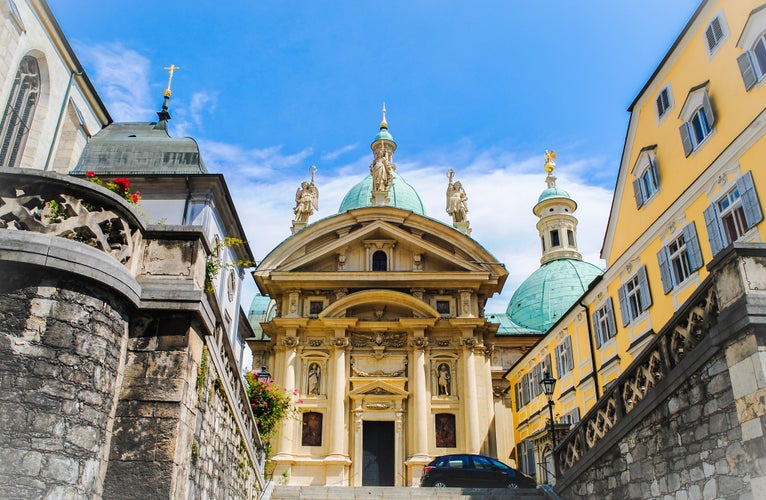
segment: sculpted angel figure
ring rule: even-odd
[[[467,203],[467,196],[460,182],[453,182],[454,172],[451,168],[447,173],[449,179],[449,183],[446,194],[447,198],[447,203],[446,212],[453,217],[453,221],[456,223],[465,222],[466,220],[468,210]]]
[[[294,209],[295,218],[295,222],[304,223],[308,222],[309,216],[313,214],[314,210],[318,210],[318,204],[319,192],[314,182],[314,175],[317,167],[313,166],[308,169],[312,172],[311,182],[303,181],[297,191],[295,197],[296,205]]]

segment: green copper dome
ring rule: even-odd
[[[411,211],[420,215],[425,215],[425,213],[421,199],[413,187],[406,182],[406,181],[394,171],[392,184],[389,193],[389,206]],[[351,188],[344,198],[337,212],[342,213],[354,209],[372,206],[372,176],[368,174],[363,180]]]
[[[379,140],[387,140],[395,143],[393,137],[388,130],[388,128],[384,126],[381,126],[380,131],[376,135],[373,141],[373,143]]]
[[[559,259],[545,263],[522,283],[513,295],[507,309],[506,313],[516,325],[544,332],[563,316],[566,312],[584,292],[592,281],[604,272],[595,265],[577,259]]]
[[[538,202],[539,203],[547,199],[554,198],[564,198],[571,199],[570,195],[565,191],[559,188],[555,187],[551,187],[544,190],[539,197]]]
[[[251,304],[247,317],[250,324],[254,332],[254,338],[261,340],[269,339],[267,335],[265,335],[261,327],[260,323],[269,321],[275,317],[276,313],[276,304],[270,297],[266,296],[256,295]]]

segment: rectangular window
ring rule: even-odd
[[[323,308],[323,301],[310,301],[309,306],[309,314],[312,315],[317,315],[322,312]]]
[[[698,107],[689,109],[689,114],[682,110],[684,123],[680,125],[679,130],[681,137],[685,155],[687,157],[701,145],[712,132],[715,122],[715,117],[710,99],[705,88],[698,88],[689,94],[694,102],[696,103],[699,98],[695,96],[695,93],[701,92],[701,97],[702,105]],[[687,97],[687,102],[691,98]]]
[[[743,237],[747,231],[760,222],[763,218],[762,210],[753,182],[751,172],[747,172],[737,180],[736,186],[732,188],[719,200],[711,204],[704,212],[705,221],[712,252],[714,256],[731,243]]]
[[[606,300],[604,305],[593,313],[593,321],[595,332],[597,347],[599,347],[616,335],[616,328],[614,320],[614,315],[611,297]]]
[[[534,449],[534,444],[530,439],[519,444],[517,448],[518,467],[520,471],[526,474],[534,476],[536,473],[536,467]]]
[[[559,231],[557,230],[553,230],[551,231],[550,232],[551,242],[551,246],[553,247],[557,247],[561,245]]]
[[[641,266],[636,274],[621,286],[618,291],[623,326],[627,325],[642,313],[647,310],[652,303],[645,266]]]
[[[645,204],[653,197],[655,193],[659,191],[660,184],[659,171],[656,160],[653,156],[649,156],[647,161],[640,158],[641,164],[637,164],[635,168],[636,174],[636,178],[633,182],[634,194],[636,199],[637,209]]]
[[[574,232],[571,230],[567,230],[567,233],[568,243],[570,247],[574,247],[576,246],[575,243]]]
[[[557,345],[555,350],[558,372],[558,377],[560,378],[572,371],[574,367],[571,342],[571,338],[566,336],[561,343]]]
[[[665,87],[660,91],[656,100],[656,105],[658,117],[662,117],[665,113],[670,107],[671,103],[670,102],[669,88]]]
[[[675,238],[658,252],[657,256],[664,293],[668,293],[673,288],[687,279],[691,274],[702,266],[703,262],[697,236],[695,223],[693,222],[683,228],[682,234]]]
[[[700,144],[711,133],[711,129],[707,115],[704,108],[700,108],[697,112],[694,113],[690,122],[692,131],[693,131],[695,144]]]
[[[449,315],[450,313],[450,302],[445,300],[437,300],[436,305],[437,312],[442,315]]]
[[[718,46],[720,42],[724,37],[724,32],[722,23],[720,17],[715,17],[708,26],[705,32],[705,35],[708,51],[711,52]]]

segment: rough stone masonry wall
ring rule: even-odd
[[[697,372],[689,376],[684,384],[628,433],[620,442],[596,462],[565,491],[561,492],[562,498],[598,498],[603,499],[654,498],[672,500],[700,498],[751,498],[746,454],[741,442],[742,438],[725,353],[721,350]]]
[[[246,453],[243,440],[230,409],[217,372],[212,364],[206,348],[198,368],[197,390],[198,398],[197,428],[192,445],[192,466],[190,474],[189,496],[195,498],[226,498],[249,499],[258,497],[258,491],[254,465]]]
[[[65,278],[16,265],[1,264],[0,269],[0,490],[3,498],[66,498],[99,497],[111,430],[111,417],[127,333],[126,305],[116,297],[81,279]]]

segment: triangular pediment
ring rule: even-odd
[[[408,392],[401,387],[390,383],[384,380],[372,380],[367,383],[362,383],[349,392],[349,396],[353,399],[366,398],[373,396],[379,396],[383,398],[405,398],[408,396]],[[359,382],[355,380],[354,385],[357,385]]]
[[[374,221],[359,227],[353,228],[346,234],[316,234],[315,238],[293,252],[280,266],[279,271],[289,272],[334,271],[338,270],[353,271],[368,271],[368,254],[377,242],[387,242],[392,248],[392,270],[415,270],[418,262],[428,270],[441,272],[450,271],[459,272],[482,271],[481,266],[471,262],[471,255],[463,251],[447,240],[428,235],[411,232],[387,221]],[[342,254],[344,263],[340,263],[339,258]]]

